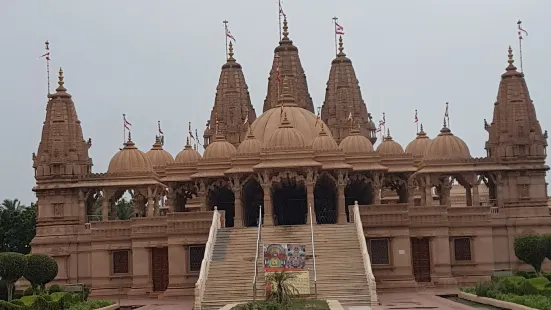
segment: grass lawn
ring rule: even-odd
[[[267,301],[262,301],[236,306],[231,310],[266,310],[264,309],[292,310],[310,309],[321,310],[328,310],[330,309],[326,301],[322,300],[294,299],[290,305],[280,305]]]

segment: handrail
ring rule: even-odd
[[[216,239],[217,232],[221,225],[220,213],[215,205],[214,210],[212,223],[211,225],[207,242],[205,247],[205,251],[200,270],[199,277],[195,285],[195,291],[194,310],[201,310],[201,305],[203,300],[210,263],[212,259],[213,251]]]
[[[378,300],[376,289],[376,284],[374,275],[372,271],[370,259],[367,247],[366,239],[364,233],[363,226],[359,209],[358,201],[355,201],[353,210],[354,216],[354,222],[356,227],[361,249],[363,262],[366,274],[369,292],[370,292],[371,305],[374,306],[379,305]]]
[[[259,206],[258,228],[256,247],[256,251],[254,263],[254,268],[253,289],[253,301],[256,301],[256,291],[258,272],[259,247],[260,247],[261,236],[262,220],[263,219],[262,212],[262,206]]]
[[[309,213],[310,221],[311,237],[312,249],[313,263],[314,279],[315,299],[317,299],[317,275],[316,260],[315,249],[314,234],[313,223],[314,219],[313,217],[311,204],[309,204]]]

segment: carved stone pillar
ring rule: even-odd
[[[79,224],[84,224],[86,221],[86,217],[87,213],[85,199],[86,195],[83,190],[79,190],[79,207],[78,212]]]
[[[451,183],[450,185],[447,179],[446,181],[442,183],[441,188],[441,198],[440,198],[442,202],[441,204],[444,206],[450,207],[451,205],[450,193],[451,189]]]
[[[232,190],[234,194],[234,200],[235,198],[234,205],[235,210],[234,221],[234,227],[239,228],[243,227],[243,217],[242,194],[242,188],[239,177],[237,176],[231,179],[232,186]]]
[[[479,186],[479,184],[480,183],[476,182],[473,187],[473,193],[472,198],[473,206],[478,207],[480,206]]]
[[[372,186],[373,184],[373,203],[377,205],[380,204],[381,204],[381,189],[382,187],[381,180],[382,182],[381,177],[382,177],[379,173],[375,173],[373,179]]]
[[[503,178],[502,173],[497,173],[496,180],[496,193],[497,207],[502,208],[503,206]]]
[[[430,175],[426,175],[428,176],[425,176],[425,186],[424,190],[425,194],[425,206],[430,207],[431,207],[433,203],[432,190],[432,184]]]
[[[148,187],[147,190],[147,200],[148,198],[147,207],[147,213],[146,211],[147,217],[153,217],[154,215],[154,196],[153,189],[152,187]]]
[[[205,183],[202,181],[200,181],[198,185],[198,196],[200,200],[200,210],[203,211],[207,211],[207,191]]]
[[[166,195],[167,193],[166,205],[168,212],[174,212],[175,200],[176,195],[175,190],[171,187],[169,187],[168,186]]]
[[[466,206],[473,206],[473,203],[472,190],[470,186],[469,186],[465,188],[466,190]]]
[[[338,194],[337,212],[338,214],[337,223],[342,224],[346,224],[347,220],[346,216],[345,193],[346,182],[344,173],[343,172],[339,172],[337,182],[337,196]]]
[[[414,183],[413,181],[409,182],[408,183],[407,193],[408,201],[408,205],[410,206],[414,206],[415,204],[415,191],[417,187]]]
[[[317,224],[317,219],[315,213],[315,207],[314,192],[315,180],[314,173],[312,170],[308,170],[305,182],[307,193],[307,204],[306,221],[307,225],[312,219],[313,224]],[[314,218],[310,219],[310,207],[312,210],[312,214],[311,214]]]
[[[264,225],[267,226],[273,226],[274,224],[274,218],[271,194],[272,187],[270,182],[265,182],[263,181],[262,185],[264,196],[264,213],[265,211],[264,220]]]
[[[109,218],[109,205],[110,195],[109,195],[107,190],[104,189],[102,194],[103,194],[101,207],[102,221],[107,221]]]

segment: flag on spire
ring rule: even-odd
[[[282,15],[285,19],[286,17],[286,15],[283,10],[281,3],[281,1],[279,1],[279,10],[280,18]]]
[[[315,125],[316,127],[318,123],[321,119],[321,107],[317,107],[317,115]]]
[[[49,43],[47,40],[45,43],[45,53],[38,58],[42,58],[44,57],[48,62],[50,59],[50,54]]]
[[[520,19],[517,21],[518,31],[519,40],[522,40],[524,38],[523,35],[528,36],[528,32],[521,26],[522,22]]]
[[[335,33],[338,35],[343,35],[345,34],[343,26],[342,26],[337,22],[335,20]]]
[[[126,114],[123,114],[123,124],[124,128],[130,131],[131,129],[132,124],[126,119]]]
[[[234,37],[231,33],[231,32],[227,26],[226,27],[226,36],[235,43],[236,41]]]
[[[158,121],[158,131],[159,135],[164,135],[164,134],[161,128],[160,121]]]
[[[418,114],[417,109],[415,110],[414,123],[418,123],[419,119],[418,118]]]
[[[196,140],[193,134],[191,127],[191,122],[188,122],[188,133],[191,139]]]
[[[448,128],[450,123],[449,120],[449,104],[450,103],[446,102],[446,106],[444,118],[447,123]]]

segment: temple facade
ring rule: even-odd
[[[274,231],[309,225],[320,231],[315,242],[323,242],[323,231],[334,228],[327,236],[334,238],[354,225],[362,225],[357,253],[367,250],[361,270],[376,281],[366,283],[372,301],[376,300],[375,283],[378,290],[470,283],[489,278],[494,271],[524,268],[512,251],[514,238],[525,232],[551,232],[551,218],[548,206],[546,163],[547,132],[540,127],[524,76],[515,66],[510,47],[505,71],[501,76],[492,120],[483,126],[488,133],[486,158],[473,158],[467,144],[444,124],[439,133],[428,134],[422,129],[405,148],[395,141],[388,131],[377,144],[376,127],[363,99],[351,60],[346,56],[341,38],[339,53],[331,64],[324,103],[319,118],[314,108],[297,48],[289,37],[288,25],[285,19],[283,36],[275,50],[262,114],[257,116],[251,101],[241,65],[235,60],[231,45],[228,60],[222,67],[211,116],[204,134],[206,149],[201,155],[189,141],[175,157],[164,150],[161,139],[157,138],[149,152],[140,151],[130,135],[123,147],[113,156],[105,173],[92,172],[92,163],[72,96],[65,89],[63,71],[59,72],[59,87],[48,97],[45,121],[37,153],[33,155],[38,203],[37,235],[32,244],[32,251],[55,256],[59,266],[58,283],[89,283],[95,296],[111,295],[169,297],[192,295],[207,303],[210,282],[224,275],[214,264],[213,252],[233,250],[216,248],[258,229],[259,224]],[[132,215],[123,215],[116,205],[122,197],[131,197]],[[253,246],[234,254],[255,258]],[[245,277],[253,271],[251,260],[243,270]]]

